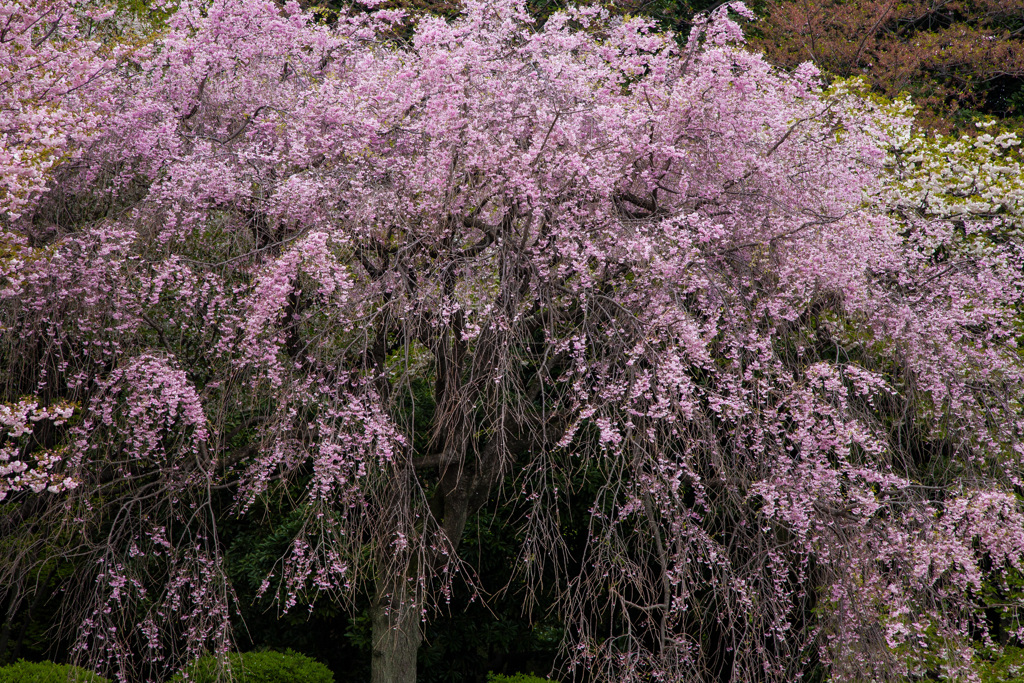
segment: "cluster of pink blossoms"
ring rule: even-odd
[[[32,49],[0,43],[0,66],[15,75],[54,51],[39,79],[20,80],[18,100],[38,112],[10,124],[0,163],[18,167],[0,200],[0,357],[11,368],[1,400],[36,395],[50,418],[71,400],[84,408],[74,427],[55,434],[68,456],[0,468],[0,492],[79,484],[48,509],[55,527],[70,518],[82,535],[74,556],[95,558],[79,645],[125,677],[155,676],[203,650],[229,647],[232,596],[211,501],[218,486],[237,490],[239,512],[297,482],[305,521],[273,578],[285,609],[321,595],[354,605],[354,586],[371,585],[384,627],[420,634],[424,615],[445,604],[454,580],[472,580],[457,552],[467,518],[489,502],[512,499],[519,509],[522,579],[533,589],[548,581],[566,631],[564,664],[615,681],[796,680],[822,666],[836,682],[934,676],[971,680],[973,646],[992,643],[982,590],[1014,576],[1024,562],[1022,364],[1018,343],[1022,286],[1020,244],[991,219],[934,217],[892,179],[893,149],[907,142],[913,124],[902,107],[864,96],[856,82],[825,86],[811,65],[784,73],[743,48],[739,2],[701,19],[683,44],[640,19],[613,20],[596,7],[557,12],[539,27],[515,0],[469,1],[456,21],[422,16],[404,41],[402,11],[317,15],[264,0],[183,1],[156,32],[122,49],[112,28],[105,51],[83,41],[90,18],[55,0],[0,3]],[[19,462],[10,450],[37,406],[7,407],[4,462]],[[585,544],[570,549],[559,510],[589,508]],[[65,40],[38,34],[64,10],[78,22]],[[133,652],[160,653],[133,664]],[[69,45],[88,45],[77,62]]]

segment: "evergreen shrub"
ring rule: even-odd
[[[535,676],[531,674],[519,673],[507,676],[500,674],[488,673],[487,683],[557,683],[548,679]]]
[[[188,675],[188,683],[218,683],[229,680],[235,683],[334,683],[333,673],[323,664],[309,657],[290,650],[284,652],[264,651],[229,655],[230,678],[225,675],[228,667],[219,665],[216,657],[209,655],[201,658],[187,669]],[[186,680],[183,671],[170,680],[174,683],[182,683]]]
[[[28,662],[20,659],[17,663],[0,667],[0,683],[110,683],[109,680],[79,667],[59,664],[47,661],[43,662]]]

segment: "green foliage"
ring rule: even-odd
[[[8,666],[0,667],[0,683],[109,683],[108,679],[99,676],[86,670],[75,666],[56,664],[52,662],[42,662],[34,663],[21,660],[16,663]]]
[[[509,676],[494,673],[488,674],[487,683],[553,683],[550,679],[542,678],[533,675],[521,673]]]
[[[200,659],[188,669],[189,681],[193,683],[215,683],[229,680],[238,683],[334,683],[333,674],[326,666],[315,660],[290,650],[283,652],[264,651],[229,655],[227,662],[219,662],[214,656],[207,656]],[[171,679],[173,683],[181,683],[186,680],[182,672]]]
[[[274,570],[275,564],[287,550],[302,521],[292,502],[304,480],[300,479],[299,483],[291,482],[272,487],[245,516],[223,515],[219,529],[230,543],[227,555],[227,567],[241,612],[236,631],[243,649],[297,650],[311,655],[334,671],[338,683],[363,683],[369,680],[370,646],[368,617],[365,623],[366,643],[352,641],[346,634],[353,628],[353,620],[341,606],[330,600],[319,600],[311,611],[294,610],[282,615],[276,604],[279,586],[275,582],[262,596],[259,589],[262,583]],[[353,599],[363,605],[365,591],[357,587]],[[233,505],[233,499],[225,499],[225,509]]]
[[[1000,658],[990,662],[983,662],[978,671],[981,683],[1024,683],[1024,649],[1013,647],[1007,647]]]
[[[133,18],[140,24],[136,28],[146,27],[152,30],[161,30],[165,28],[167,20],[176,8],[177,3],[169,3],[162,7],[155,6],[151,0],[116,0],[115,4],[119,14]]]
[[[515,527],[503,521],[517,518],[526,512],[514,502],[486,506],[468,521],[459,553],[463,560],[477,569],[478,586],[486,593],[477,596],[464,585],[457,585],[453,591],[450,610],[440,613],[428,623],[418,662],[420,683],[476,683],[483,680],[488,670],[519,669],[546,671],[552,667],[563,633],[561,626],[552,616],[536,622],[523,614],[523,605],[527,588],[516,568],[521,539],[517,536]],[[546,594],[536,594],[536,613],[545,613],[551,608],[552,598]],[[583,519],[586,510],[565,512],[563,520]],[[363,631],[365,639],[369,637],[368,625]],[[510,478],[505,485],[511,487],[516,485]]]

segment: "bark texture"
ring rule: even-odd
[[[422,624],[420,610],[410,595],[399,587],[390,586],[380,590],[372,616],[372,650],[371,683],[415,683],[417,676],[417,653],[422,640]]]

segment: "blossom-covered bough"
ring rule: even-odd
[[[66,159],[48,170],[45,191],[22,192],[0,220],[3,390],[8,412],[60,418],[4,435],[4,460],[26,463],[15,479],[5,465],[3,533],[22,550],[1,566],[12,611],[40,568],[61,558],[81,568],[61,603],[65,633],[93,663],[131,681],[160,677],[205,649],[230,648],[232,597],[217,529],[216,497],[233,491],[238,515],[289,485],[301,488],[302,528],[264,587],[287,609],[318,598],[353,606],[360,589],[372,597],[375,682],[413,681],[423,622],[444,605],[453,582],[476,580],[457,552],[467,522],[485,504],[516,498],[522,507],[520,571],[530,588],[551,581],[566,634],[562,671],[612,681],[792,681],[822,670],[836,682],[944,675],[969,681],[972,644],[989,639],[981,587],[1021,568],[1024,522],[1014,491],[1021,482],[1021,360],[1016,345],[1022,266],[1013,236],[996,239],[971,216],[948,220],[914,208],[918,198],[892,179],[890,149],[907,144],[911,122],[901,105],[876,103],[849,83],[823,89],[812,67],[782,73],[743,49],[736,4],[700,21],[683,47],[639,20],[612,23],[596,9],[557,13],[537,28],[516,1],[469,2],[459,20],[420,18],[408,44],[394,40],[394,10],[315,18],[288,2],[182,2],[161,30],[143,39],[122,26],[116,65],[54,105],[89,123],[88,135],[66,132]],[[568,544],[558,510],[591,495],[585,544]],[[44,4],[21,0],[21,12],[45,11]]]

